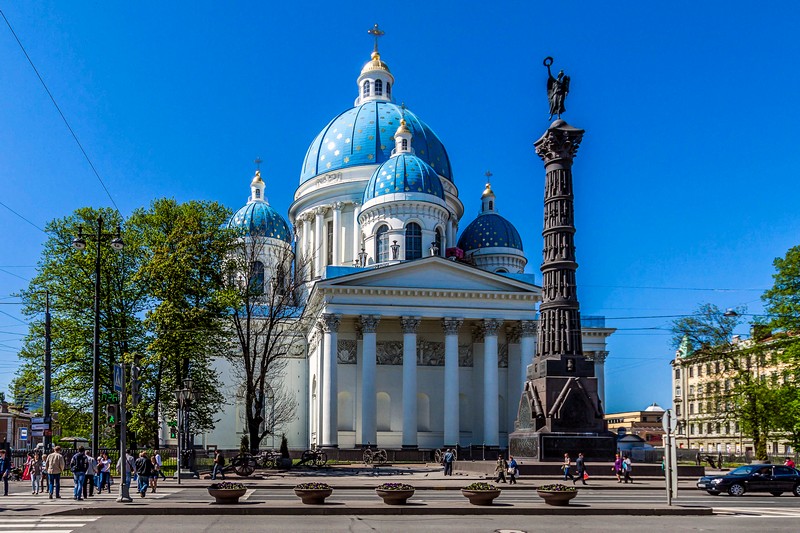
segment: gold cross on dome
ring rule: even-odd
[[[254,161],[254,162],[257,166],[257,170],[260,170],[260,164],[263,162],[261,158],[259,157],[257,157]]]
[[[374,44],[374,52],[378,52],[378,39],[386,33],[378,27],[380,26],[376,23],[372,29],[368,30],[368,33],[374,36],[375,43]]]
[[[490,183],[490,178],[494,175],[490,172],[492,171],[487,170],[485,173],[485,175],[487,178],[487,183]]]

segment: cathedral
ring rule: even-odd
[[[432,129],[410,109],[395,103],[395,78],[378,51],[377,38],[374,50],[356,78],[355,104],[333,118],[311,142],[302,164],[298,186],[286,217],[269,205],[260,170],[251,181],[249,201],[230,218],[229,226],[249,235],[263,235],[272,250],[288,250],[298,268],[279,271],[288,276],[303,276],[298,299],[309,326],[301,328],[302,348],[293,352],[276,386],[294,399],[294,420],[274,432],[286,435],[291,448],[326,447],[351,448],[369,444],[392,449],[480,445],[507,448],[529,367],[537,350],[537,304],[543,296],[533,274],[524,272],[527,262],[518,230],[498,212],[498,197],[488,176],[485,189],[465,193],[482,196],[479,214],[466,217],[445,145]],[[216,363],[230,400],[213,432],[197,437],[197,443],[227,449],[237,448],[245,428],[238,383],[230,364],[221,359]],[[606,339],[614,330],[605,327],[602,317],[583,318],[583,344],[586,356],[594,361],[601,402],[603,398],[603,363],[607,355]],[[266,264],[279,255],[272,253],[262,258]],[[272,447],[276,442],[268,437],[261,446]],[[539,226],[540,221],[524,220],[518,222]]]

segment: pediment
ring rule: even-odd
[[[523,281],[506,277],[502,275],[484,271],[471,266],[435,257],[421,259],[369,270],[360,271],[319,282],[322,287],[364,287],[410,289],[427,289],[527,293],[540,294],[540,287]]]

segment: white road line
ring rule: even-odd
[[[245,494],[245,495],[240,498],[242,500],[246,500],[254,493],[256,489],[248,489]]]

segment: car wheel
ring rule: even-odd
[[[734,496],[741,496],[745,493],[745,489],[743,485],[736,483],[732,485],[731,485],[729,489],[728,490],[729,495]]]
[[[776,497],[781,496],[782,492],[780,491],[772,491],[771,494]]]
[[[707,493],[711,495],[716,496],[720,494],[720,491],[712,490],[707,490]]]
[[[800,497],[800,484],[796,484],[798,485],[795,485],[792,492],[793,496]]]

